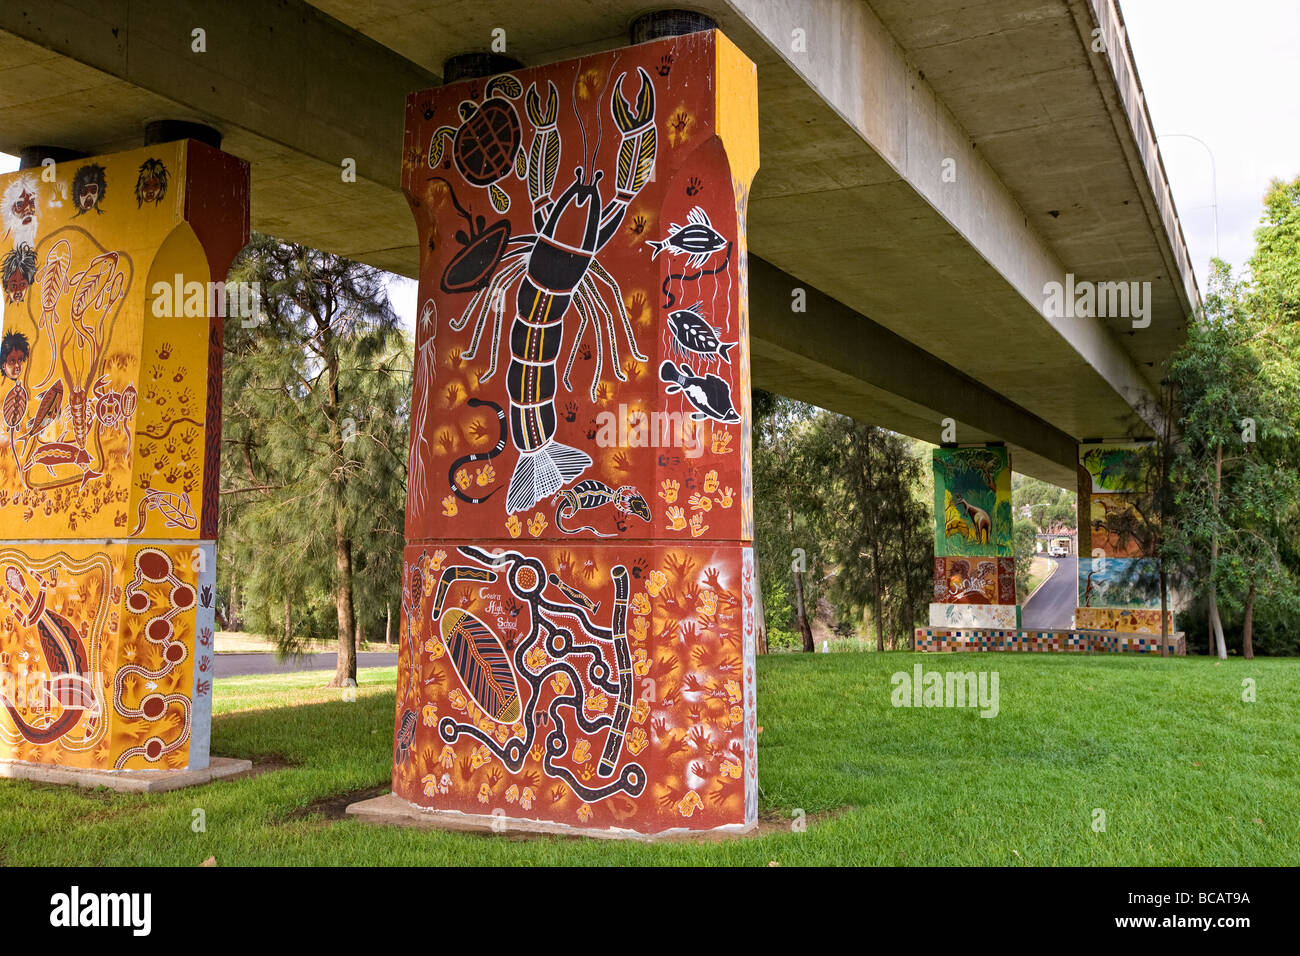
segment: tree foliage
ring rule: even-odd
[[[931,594],[933,545],[926,469],[913,442],[893,433],[766,392],[754,392],[754,467],[756,548],[770,647],[815,650],[811,627],[819,606],[832,600],[838,609],[831,623],[837,634],[852,634],[870,618],[878,648],[893,647],[909,637]]]
[[[1300,568],[1300,240],[1300,178],[1288,183],[1274,182],[1269,189],[1249,277],[1234,277],[1226,263],[1215,260],[1203,314],[1190,326],[1187,340],[1169,365],[1169,378],[1177,393],[1181,439],[1174,464],[1175,519],[1163,551],[1182,571],[1183,581],[1203,606],[1214,632],[1239,629],[1243,654],[1254,656],[1256,624],[1262,623],[1268,652],[1294,652],[1298,639],[1278,623],[1294,617]],[[1219,640],[1219,653],[1226,653],[1226,641]]]
[[[382,634],[389,609],[399,607],[411,373],[411,346],[400,330],[378,270],[308,248],[257,235],[231,269],[231,281],[260,283],[261,301],[256,323],[228,319],[226,333],[219,584],[227,599],[227,622],[276,636],[282,653],[296,652],[304,639],[333,634],[340,644],[336,683],[355,678],[356,636]]]

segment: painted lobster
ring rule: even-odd
[[[474,358],[491,312],[494,326],[488,370],[479,379],[485,382],[495,374],[507,292],[517,285],[515,315],[509,330],[510,363],[507,369],[510,438],[519,455],[507,492],[507,513],[526,511],[580,476],[593,462],[584,451],[555,441],[557,365],[564,335],[564,321],[573,306],[580,320],[563,377],[565,388],[583,334],[590,322],[596,342],[596,367],[591,388],[594,401],[602,367],[602,317],[608,330],[610,355],[616,377],[626,380],[617,356],[614,315],[617,310],[632,355],[640,361],[649,361],[638,349],[619,285],[596,257],[620,228],[627,208],[651,177],[657,151],[654,87],[647,72],[637,68],[641,83],[634,108],[622,95],[623,73],[615,82],[608,106],[620,134],[614,196],[604,203],[600,187],[604,172],[575,167],[573,182],[553,199],[560,152],[557,90],[550,81],[545,108],[533,84],[525,97],[526,111],[535,131],[527,156],[526,173],[536,233],[508,238],[499,261],[509,263],[476,293],[463,315],[450,326],[460,331],[473,316],[476,325],[465,358]],[[598,282],[612,293],[614,311],[606,304]]]

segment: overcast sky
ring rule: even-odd
[[[1291,179],[1300,174],[1300,0],[1121,0],[1121,8],[1172,192],[1198,280],[1204,294],[1210,257],[1215,254],[1213,187],[1217,181],[1219,255],[1240,271],[1250,256],[1265,189],[1272,178]],[[416,285],[410,280],[394,276],[389,288],[396,308],[409,329],[416,313]],[[17,160],[0,153],[0,171],[16,169]],[[1207,146],[1213,153],[1216,176],[1212,178]],[[1207,145],[1170,135],[1196,136]]]
[[[1290,180],[1300,174],[1300,0],[1121,0],[1121,8],[1168,178],[1202,293],[1215,247],[1213,223],[1211,161],[1206,148],[1188,139],[1167,137],[1170,133],[1198,136],[1212,150],[1217,173],[1219,255],[1240,270],[1253,251],[1253,234],[1262,210],[1262,197],[1271,178]]]

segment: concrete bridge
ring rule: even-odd
[[[1000,0],[976,5],[950,0],[705,0],[696,4],[758,65],[762,165],[749,202],[754,383],[932,442],[941,442],[944,418],[954,420],[957,442],[1006,442],[1017,470],[1072,487],[1080,438],[1146,437],[1159,423],[1155,403],[1163,362],[1178,344],[1199,296],[1115,0]],[[252,227],[410,276],[418,266],[417,234],[398,183],[406,93],[438,85],[446,57],[504,41],[506,53],[530,66],[624,45],[640,2],[461,0],[436,4],[341,0],[255,0],[85,3],[48,0],[0,9],[0,151],[49,144],[95,155],[138,145],[144,123],[161,118],[194,120],[221,130],[224,149],[252,163]],[[1101,318],[1056,315],[1045,292],[1052,283],[1150,283],[1143,316]],[[340,176],[346,160],[355,160],[356,182]]]

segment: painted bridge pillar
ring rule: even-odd
[[[408,97],[403,185],[420,229],[421,260],[393,778],[394,793],[418,807],[592,830],[650,833],[753,825],[757,795],[749,376],[745,208],[758,157],[756,69],[722,34],[708,31],[415,93]]]
[[[1015,589],[1013,524],[1011,498],[1011,466],[1008,448],[989,445],[970,447],[938,447],[933,454],[935,535],[934,600],[930,607],[931,628],[1014,629],[1020,625]]]
[[[1160,562],[1154,556],[1160,524],[1152,508],[1151,472],[1144,466],[1143,445],[1132,443],[1087,443],[1079,445],[1078,486],[1078,601],[1074,625],[1080,629],[1095,629],[1132,634],[1161,634]],[[1167,613],[1169,634],[1173,634],[1173,611]]]
[[[42,165],[0,177],[4,309],[0,371],[0,759],[125,772],[208,767],[223,324],[211,311],[208,280],[221,278],[248,236],[248,169],[242,161],[201,143],[186,139],[93,158]]]

